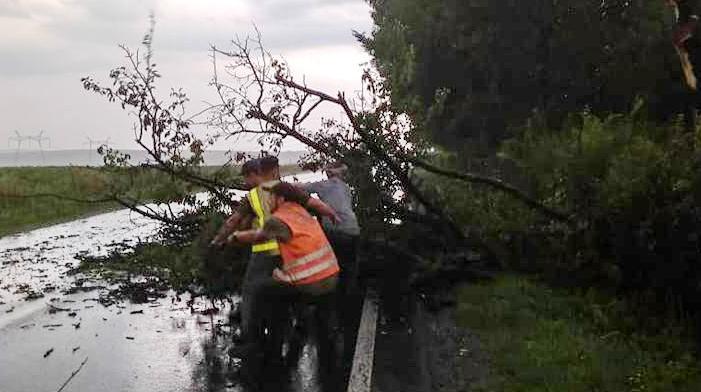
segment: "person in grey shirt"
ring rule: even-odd
[[[311,183],[303,183],[298,185],[309,193],[316,193],[322,201],[334,209],[339,218],[339,222],[334,224],[328,218],[324,217],[322,221],[322,225],[327,232],[331,232],[343,234],[349,236],[357,236],[361,233],[358,221],[353,209],[352,194],[351,188],[343,179],[343,175],[348,169],[346,165],[339,163],[327,165],[324,169],[329,179]]]
[[[343,324],[344,340],[344,357],[347,363],[351,363],[360,315],[360,305],[362,301],[358,288],[358,261],[357,254],[359,243],[360,226],[353,208],[353,200],[351,187],[344,181],[344,175],[349,168],[344,164],[337,162],[323,167],[328,179],[323,181],[297,184],[309,193],[316,193],[321,200],[333,209],[338,217],[338,222],[334,223],[326,218],[322,218],[322,226],[337,256],[340,267],[340,272],[337,290],[339,303],[338,307]]]

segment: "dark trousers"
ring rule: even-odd
[[[290,305],[300,301],[316,304],[321,311],[316,313],[326,318],[332,314],[326,299],[335,296],[334,292],[325,295],[315,296],[303,293],[297,287],[279,282],[272,277],[273,270],[281,265],[280,256],[261,253],[254,253],[247,267],[242,286],[241,319],[242,336],[246,345],[253,350],[252,354],[265,353],[272,362],[279,359],[285,331],[290,322]],[[324,328],[319,328],[324,336],[329,335]],[[269,334],[265,334],[265,328],[269,328]],[[328,318],[324,324],[328,324]]]
[[[280,256],[263,253],[253,253],[247,266],[242,285],[241,319],[242,336],[247,344],[261,345],[266,323],[272,322],[274,316],[280,313],[280,308],[284,306],[282,299],[278,301],[271,297],[271,287],[280,285],[272,277],[273,270],[281,264]]]
[[[330,231],[326,233],[329,241],[337,257],[340,268],[339,283],[337,291],[337,306],[343,334],[343,360],[345,364],[350,364],[354,353],[358,327],[360,319],[362,299],[358,281],[359,269],[359,265],[357,256],[359,244],[359,237]]]

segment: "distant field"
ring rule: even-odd
[[[50,193],[78,199],[101,199],[115,189],[135,200],[149,200],[168,201],[178,194],[196,192],[201,189],[189,187],[184,184],[173,183],[167,175],[153,169],[140,169],[128,171],[109,172],[95,168],[81,167],[33,167],[31,168],[0,168],[0,237],[9,234],[47,225],[75,219],[87,215],[122,208],[119,204],[113,202],[91,203],[82,203],[50,197],[22,198],[8,197],[2,195],[32,195]],[[225,182],[231,181],[237,177],[238,169],[232,169],[221,176]],[[285,175],[299,171],[295,166],[287,166],[282,170]],[[202,169],[209,172],[217,169],[212,167]]]
[[[102,166],[103,160],[94,149],[52,150],[41,151],[37,150],[16,150],[0,149],[0,167],[53,167],[76,166]],[[232,156],[236,156],[236,151],[232,152],[220,150],[206,150],[203,157],[205,166],[221,166],[229,162]],[[294,165],[304,153],[303,151],[281,151],[278,156],[281,165]],[[150,160],[144,150],[121,149],[120,151],[130,155],[130,161],[136,165]],[[256,157],[256,151],[243,152]]]

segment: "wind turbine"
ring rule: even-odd
[[[43,142],[46,141],[49,143],[49,147],[51,141],[49,137],[45,136],[43,136],[45,132],[46,131],[42,130],[35,136],[31,136],[25,137],[29,140],[36,142],[39,148],[42,158],[42,162],[46,161],[45,160],[43,145]]]
[[[22,143],[30,140],[30,137],[21,135],[18,130],[13,131],[15,132],[16,136],[10,136],[8,139],[8,148],[14,140],[17,145],[15,152],[15,163],[17,163],[18,159],[18,155],[22,147]]]
[[[10,136],[8,139],[8,149],[13,141],[17,144],[17,149],[20,149],[23,141],[27,139],[24,137],[18,132],[20,131],[15,130],[14,132],[16,136]]]

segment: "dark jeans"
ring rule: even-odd
[[[336,232],[329,231],[326,234],[337,258],[340,266],[339,283],[337,291],[343,296],[348,296],[358,291],[358,265],[357,252],[359,244],[359,237]]]
[[[362,299],[359,287],[358,276],[359,273],[358,266],[359,265],[357,256],[359,244],[359,236],[348,235],[343,233],[328,231],[327,236],[338,259],[340,268],[339,283],[337,291],[337,307],[340,320],[342,324],[343,338],[343,362],[350,365],[354,353],[356,337],[360,319]]]
[[[263,333],[266,322],[270,322],[275,314],[280,312],[283,301],[275,301],[271,296],[271,287],[280,285],[272,277],[273,270],[281,264],[280,256],[263,253],[253,253],[247,266],[242,285],[241,318],[242,335],[246,343],[257,344],[262,344]]]
[[[242,321],[242,335],[246,344],[252,346],[253,351],[264,348],[265,327],[272,328],[267,347],[277,351],[277,347],[281,346],[283,337],[280,333],[289,322],[290,313],[288,308],[292,303],[302,301],[316,304],[321,311],[317,313],[326,317],[332,313],[328,308],[328,298],[335,297],[335,292],[317,296],[306,294],[294,286],[278,282],[272,276],[273,270],[281,265],[280,256],[261,253],[254,253],[247,267],[242,287],[241,317]],[[279,352],[272,354],[279,355]]]

